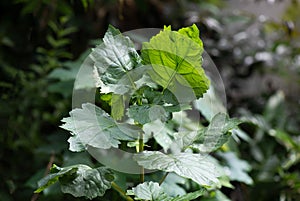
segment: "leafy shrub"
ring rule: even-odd
[[[247,174],[249,167],[246,162],[242,161],[232,152],[219,152],[218,156],[227,164],[231,172],[230,177],[217,159],[209,155],[210,152],[217,151],[229,140],[232,129],[236,129],[240,121],[236,119],[230,119],[226,113],[214,112],[206,121],[211,122],[205,127],[184,114],[192,108],[193,103],[202,96],[209,88],[210,82],[202,67],[202,57],[203,47],[197,26],[193,25],[173,32],[170,26],[151,38],[149,42],[144,42],[140,56],[135,49],[133,43],[129,38],[124,36],[114,27],[110,26],[104,37],[103,42],[93,49],[89,56],[92,62],[96,84],[100,91],[100,95],[96,99],[100,106],[90,103],[83,103],[81,108],[76,108],[71,111],[69,117],[62,119],[64,123],[61,127],[71,132],[71,136],[68,141],[70,150],[76,152],[88,150],[97,159],[109,156],[101,155],[101,149],[118,148],[135,153],[124,162],[122,157],[118,159],[111,155],[108,160],[121,160],[123,167],[133,162],[134,166],[140,174],[140,181],[134,181],[134,186],[128,184],[126,180],[123,189],[117,178],[118,173],[104,166],[93,168],[80,164],[62,168],[53,166],[49,175],[39,182],[39,188],[34,192],[38,193],[55,183],[59,181],[62,192],[71,194],[76,197],[82,196],[92,199],[99,196],[103,196],[106,190],[112,188],[127,200],[139,199],[144,200],[193,200],[200,196],[213,197],[218,200],[222,200],[225,196],[218,189],[223,186],[232,187],[228,180],[232,179],[251,184],[252,180]],[[176,186],[176,181],[170,180],[175,176],[185,184],[190,183],[194,188]],[[145,177],[145,170],[158,170],[149,177]],[[174,186],[178,191],[169,188],[164,182]],[[163,149],[165,153],[158,151],[159,147]],[[168,178],[168,174],[174,175]],[[201,112],[202,107],[198,105]]]

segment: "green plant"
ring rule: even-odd
[[[129,175],[125,176],[116,171],[102,165],[95,168],[80,164],[61,168],[55,165],[51,169],[50,174],[39,181],[39,188],[34,192],[39,193],[56,182],[60,182],[61,190],[65,193],[69,193],[76,197],[85,197],[91,199],[104,195],[108,189],[113,188],[126,200],[166,200],[170,201],[191,200],[201,196],[205,199],[224,200],[228,198],[219,190],[222,186],[231,187],[230,180],[236,180],[250,184],[252,180],[246,175],[249,168],[246,162],[242,161],[232,152],[223,153],[220,149],[227,142],[231,135],[231,131],[241,123],[238,119],[230,119],[227,114],[211,111],[205,107],[205,102],[196,106],[206,118],[200,117],[199,111],[196,120],[187,115],[196,101],[202,98],[211,84],[202,67],[202,54],[204,50],[197,26],[193,25],[173,32],[170,26],[166,27],[148,42],[143,43],[140,56],[135,49],[133,43],[129,38],[124,36],[114,27],[110,26],[103,39],[102,43],[92,50],[89,58],[93,61],[96,84],[100,91],[100,96],[97,92],[96,104],[88,103],[82,104],[82,108],[75,108],[70,113],[70,117],[64,118],[62,128],[71,132],[69,149],[74,152],[88,151],[94,154],[114,147],[132,154],[126,160],[123,165],[130,163],[134,164],[140,176],[139,180]],[[230,171],[231,175],[226,174],[224,167],[217,158],[222,159]],[[217,157],[210,156],[210,152],[217,152]],[[113,156],[110,160],[123,160]],[[144,173],[149,170],[153,171],[149,174]],[[205,128],[204,123],[210,123]],[[164,149],[164,153],[158,150]]]

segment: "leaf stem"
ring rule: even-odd
[[[160,181],[159,184],[160,185],[164,182],[169,173],[170,172],[166,172],[165,174]]]
[[[139,152],[143,152],[144,150],[143,134],[144,133],[140,133],[139,144]],[[145,172],[144,171],[144,167],[141,167],[140,180],[141,183],[145,182],[144,181],[144,176]]]
[[[130,196],[126,195],[126,194],[120,186],[119,186],[114,182],[111,183],[114,190],[115,189],[118,193],[119,191],[120,195],[126,199],[126,201],[134,201]]]

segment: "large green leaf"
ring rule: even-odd
[[[190,193],[186,194],[182,196],[172,197],[168,196],[159,185],[158,183],[154,182],[145,182],[141,184],[140,184],[127,192],[128,195],[133,195],[135,196],[135,200],[141,200],[160,201],[189,201],[197,198],[205,193],[206,191],[207,190],[203,189]]]
[[[80,165],[76,165],[64,168],[60,168],[54,165],[51,169],[51,173],[43,179],[39,181],[39,188],[34,192],[38,193],[42,191],[51,185],[59,181],[61,188],[62,192],[71,194],[76,197],[85,197],[91,199],[99,196],[103,196],[106,190],[111,188],[111,183],[114,179],[113,172],[105,167],[101,167],[93,169],[88,166],[78,164]]]
[[[152,65],[154,72],[150,73],[151,78],[164,88],[171,89],[172,92],[181,93],[183,94],[191,88],[196,98],[201,97],[205,93],[209,86],[209,81],[202,68],[202,58],[203,46],[201,41],[199,38],[199,31],[195,24],[193,26],[185,28],[177,32],[175,31],[171,31],[170,27],[165,27],[165,29],[155,36],[151,38],[150,42],[143,43],[142,52],[142,56],[144,64]]]
[[[210,159],[208,155],[197,154],[187,153],[183,153],[173,154],[167,155],[157,151],[146,151],[135,155],[134,158],[138,163],[140,165],[148,169],[156,169],[168,172],[174,172],[179,175],[187,178],[191,179],[201,185],[210,186],[219,183],[218,176],[219,178],[220,174],[217,170],[216,166]]]
[[[117,89],[122,86],[117,83],[126,75],[129,81],[131,78],[127,73],[138,65],[141,61],[139,56],[135,49],[133,42],[129,38],[122,35],[120,31],[111,26],[110,25],[103,39],[103,43],[102,43],[92,50],[90,56],[95,63],[95,75],[96,77],[102,92],[108,93],[109,92],[115,92],[121,89]],[[127,87],[134,87],[135,84],[132,81]],[[126,89],[125,85],[122,89]]]
[[[73,136],[69,141],[71,143],[77,143],[69,145],[74,149],[72,151],[76,150],[80,151],[82,146],[78,146],[79,142],[85,147],[90,146],[98,148],[108,149],[112,147],[118,147],[118,144],[120,144],[120,140],[129,140],[133,141],[137,139],[141,130],[139,127],[133,125],[125,124],[121,124],[114,121],[105,111],[98,107],[90,103],[82,104],[82,109],[77,108],[72,110],[70,113],[70,117],[63,118],[62,122],[65,122],[61,127],[71,132]],[[77,139],[72,139],[75,135]]]

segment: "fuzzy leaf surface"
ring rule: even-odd
[[[190,193],[181,196],[173,197],[168,196],[163,190],[163,189],[158,183],[154,182],[145,182],[141,184],[140,184],[132,189],[131,191],[127,191],[128,196],[129,195],[133,195],[135,196],[135,200],[141,200],[160,201],[189,201],[197,198],[207,192],[203,189]]]
[[[76,147],[81,148],[78,145],[79,141],[84,147],[91,146],[97,148],[108,149],[112,147],[116,147],[117,148],[120,143],[120,140],[129,140],[133,141],[137,138],[138,134],[141,130],[137,126],[126,124],[119,124],[113,119],[103,110],[95,105],[90,103],[82,104],[82,108],[78,108],[74,109],[70,112],[70,117],[64,118],[61,121],[65,123],[60,127],[71,132],[72,135],[77,137],[77,140],[69,140],[70,143],[77,143],[69,145],[74,149],[71,151],[76,151]],[[77,150],[81,152],[81,149]]]
[[[51,169],[51,173],[38,182],[39,188],[34,192],[38,193],[42,191],[51,185],[59,181],[61,188],[62,192],[71,194],[76,197],[85,197],[91,199],[99,196],[103,196],[106,190],[111,188],[111,183],[114,179],[113,172],[105,167],[101,167],[93,169],[88,166],[79,164],[79,165],[70,166],[70,167],[61,168],[54,165]]]
[[[134,158],[138,163],[140,165],[148,169],[156,169],[168,172],[174,172],[180,176],[191,179],[197,183],[201,185],[210,186],[216,183],[219,183],[218,176],[220,176],[213,162],[209,159],[207,155],[198,154],[186,153],[171,154],[167,155],[157,151],[146,151],[135,155]]]
[[[119,30],[116,29],[110,25],[103,39],[103,43],[102,43],[92,50],[90,57],[95,63],[94,65],[95,69],[94,73],[97,80],[98,84],[101,88],[101,92],[106,93],[112,92],[116,93],[119,87],[118,83],[122,77],[126,76],[130,80],[130,76],[126,74],[138,65],[141,61],[140,57],[136,51],[133,42],[127,37],[122,35]],[[130,88],[133,87],[134,83],[131,83],[132,86],[123,86],[123,91],[128,87]]]

